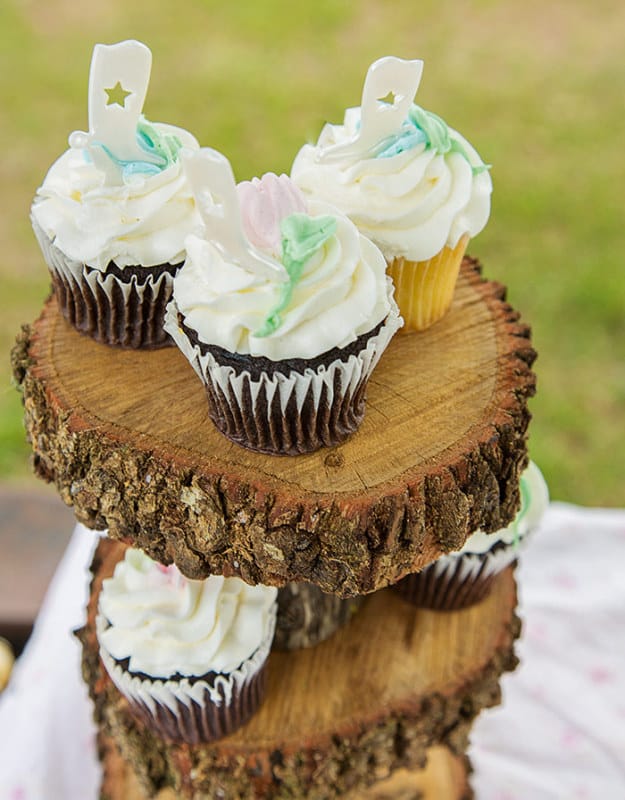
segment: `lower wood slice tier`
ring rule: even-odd
[[[265,701],[255,716],[234,734],[214,743],[196,746],[165,743],[132,716],[127,702],[110,681],[99,658],[93,623],[101,581],[111,575],[124,547],[110,540],[102,540],[95,555],[87,624],[79,634],[83,644],[83,672],[95,704],[95,717],[103,734],[113,739],[147,797],[157,796],[159,791],[169,787],[177,798],[236,800],[243,798],[309,798],[313,800],[366,796],[362,791],[401,769],[420,770],[425,764],[428,749],[441,744],[460,757],[466,750],[470,725],[481,709],[499,703],[499,675],[517,666],[512,646],[521,626],[515,614],[516,589],[512,568],[501,574],[490,596],[478,605],[456,612],[434,612],[413,608],[389,588],[368,596],[350,622],[327,640],[311,649],[271,653],[268,665],[268,686]]]
[[[468,778],[468,766],[467,759],[453,754],[442,745],[428,749],[426,766],[419,770],[398,769],[389,777],[376,782],[367,788],[360,788],[344,795],[345,800],[468,800],[473,797]],[[112,739],[102,736],[100,742],[103,770],[101,796],[106,800],[152,800],[143,790],[132,768],[124,761]],[[177,800],[178,796],[172,788],[163,788],[154,796],[154,800]]]

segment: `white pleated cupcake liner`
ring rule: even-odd
[[[142,719],[156,732],[164,738],[194,744],[220,738],[234,731],[256,711],[264,695],[264,673],[275,630],[277,607],[275,603],[270,611],[262,643],[247,660],[231,673],[211,675],[210,680],[182,678],[178,680],[143,677],[131,674],[113,658],[100,643],[100,656],[103,664],[112,681]],[[97,640],[110,624],[100,613],[96,619]]]
[[[163,325],[165,309],[173,293],[173,275],[166,271],[161,272],[156,278],[148,272],[143,282],[134,274],[128,282],[109,272],[91,268],[65,255],[44,232],[32,216],[32,225],[43,255],[51,274],[60,309],[68,322],[81,332],[102,343],[129,348],[153,348],[171,345],[171,340],[164,330]]]
[[[371,336],[358,354],[351,354],[343,361],[339,357],[329,364],[298,371],[263,373],[255,380],[249,371],[237,372],[231,365],[221,364],[209,350],[203,353],[200,346],[191,342],[179,325],[177,304],[172,300],[168,306],[165,317],[165,328],[192,366],[206,387],[211,418],[222,433],[238,443],[261,452],[293,454],[312,451],[320,447],[338,444],[357,428],[363,418],[366,383],[393,335],[402,324],[395,304],[377,334]]]

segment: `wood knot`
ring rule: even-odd
[[[345,459],[341,452],[334,451],[327,455],[324,462],[327,467],[341,467],[344,465]]]

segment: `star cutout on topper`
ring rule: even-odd
[[[387,105],[393,106],[401,98],[391,90],[387,94],[387,95],[383,97],[377,98],[378,102]]]
[[[118,80],[114,87],[110,88],[104,88],[107,95],[107,106],[116,104],[125,109],[126,98],[133,93],[125,90]]]

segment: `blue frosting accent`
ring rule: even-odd
[[[472,165],[468,154],[462,143],[452,135],[446,123],[434,113],[425,110],[413,103],[407,118],[398,132],[380,142],[374,157],[379,158],[389,158],[400,154],[423,144],[428,148],[432,148],[439,154],[444,154],[450,152],[458,152],[470,165],[474,175],[489,169],[490,165]]]
[[[399,132],[394,136],[389,137],[383,140],[380,144],[381,149],[376,154],[375,158],[388,158],[398,155],[419,145],[427,142],[427,137],[423,131],[410,124],[410,122],[405,122]]]
[[[162,171],[163,167],[151,162],[131,160],[124,160],[117,158],[107,146],[102,143],[94,141],[92,144],[101,148],[116,166],[118,166],[122,172],[122,177],[124,181],[134,175],[140,174],[145,175],[155,175]],[[139,142],[139,137],[136,138]]]
[[[166,169],[178,160],[178,154],[182,144],[176,135],[160,133],[154,125],[142,117],[137,125],[136,138],[137,144],[146,154],[152,157],[153,161],[131,160],[120,159],[104,144],[100,142],[93,142],[93,145],[100,147],[121,171],[123,180],[125,181],[135,175],[145,175],[150,176],[155,175]]]

